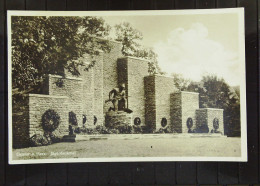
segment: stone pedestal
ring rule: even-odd
[[[133,125],[132,118],[132,112],[131,114],[121,111],[116,112],[112,111],[106,113],[105,122],[105,126],[111,128],[112,128],[118,125]]]

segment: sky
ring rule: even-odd
[[[194,81],[200,81],[203,75],[214,74],[223,79],[232,86],[240,85],[240,68],[238,58],[239,43],[238,42],[238,15],[233,13],[229,14],[185,15],[172,15],[140,16],[109,16],[103,17],[108,24],[113,27],[115,25],[124,22],[129,22],[133,27],[142,32],[143,36],[142,45],[153,48],[158,55],[158,62],[161,69],[169,75],[173,73],[178,73],[183,75],[183,77]],[[110,36],[114,36],[114,31],[113,29]]]

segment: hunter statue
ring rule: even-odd
[[[120,84],[118,88],[116,88],[112,89],[109,93],[109,99],[105,102],[107,102],[111,101],[113,104],[113,108],[111,107],[110,106],[109,111],[111,111],[112,110],[116,112],[120,111],[124,111],[129,113],[133,112],[129,109],[128,110],[128,105],[126,93],[125,88],[125,84],[123,83],[121,84]]]

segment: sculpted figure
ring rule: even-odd
[[[125,111],[126,108],[128,108],[127,103],[127,101],[125,89],[125,84],[119,84],[121,85],[117,88],[112,89],[109,93],[109,100],[106,101],[111,101],[113,104],[114,108],[110,107],[109,111],[112,110],[116,111],[114,112],[121,111]]]

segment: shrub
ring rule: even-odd
[[[133,127],[126,124],[120,124],[122,125],[118,125],[113,129],[119,130],[117,131],[121,134],[133,134],[134,132]]]
[[[96,127],[96,131],[100,134],[110,134],[110,133],[109,129],[104,126],[99,125],[97,126]]]
[[[113,134],[119,134],[119,130],[115,129],[109,129],[110,133]]]
[[[143,134],[155,133],[155,129],[152,128],[148,126],[140,126]]]
[[[44,146],[49,145],[55,143],[61,142],[61,137],[60,137],[56,134],[52,132],[46,132],[42,135],[38,134],[33,135],[30,139],[30,146],[36,147],[37,146]]]
[[[74,129],[74,132],[78,134],[81,132],[80,127],[78,127]]]
[[[176,133],[176,131],[170,126],[168,126],[164,128],[161,128],[157,131],[154,133]]]
[[[69,111],[69,123],[72,125],[78,125],[77,118],[75,113],[71,111],[70,113]]]
[[[90,128],[83,128],[85,129],[81,130],[82,132],[86,134],[91,134],[89,135],[94,134],[99,134],[99,133],[96,129]],[[84,131],[85,132],[83,132],[83,131]]]
[[[36,134],[34,135],[30,138],[30,146],[34,147],[39,146],[45,146],[51,144],[51,140],[47,137],[47,139],[45,135]]]
[[[133,128],[135,134],[138,134],[143,133],[142,127],[140,126],[138,126],[134,125]]]

